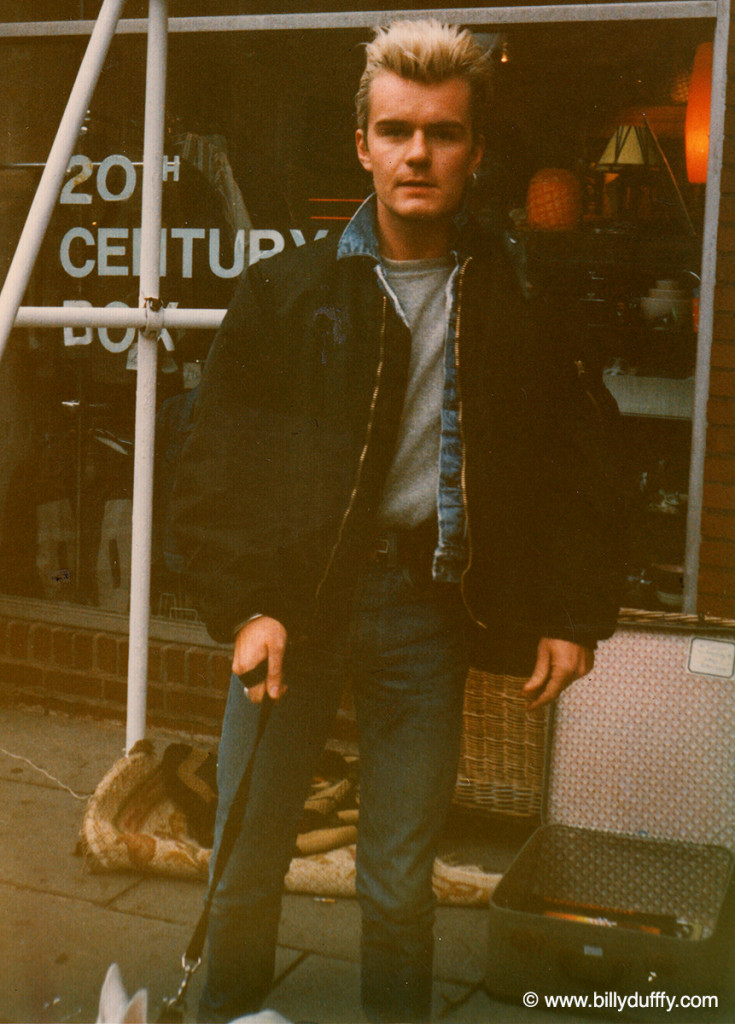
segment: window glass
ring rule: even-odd
[[[502,241],[530,303],[563,307],[568,336],[590,373],[602,378],[623,409],[634,462],[634,523],[627,603],[656,608],[675,607],[681,596],[678,568],[683,560],[691,415],[703,186],[688,183],[684,158],[684,125],[689,77],[697,46],[712,38],[712,23],[683,20],[674,22],[516,26],[480,33],[495,62],[496,92],[488,120],[488,151],[469,201],[476,217]],[[162,299],[169,306],[225,308],[246,266],[342,229],[371,185],[355,159],[353,97],[362,65],[364,31],[174,33],[170,41],[163,176]],[[0,592],[127,612],[129,591],[136,341],[133,330],[67,329],[15,330],[0,370],[0,426],[7,440],[0,458]],[[27,297],[27,304],[137,305],[145,53],[144,36],[116,37],[81,133]],[[0,252],[7,265],[84,47],[78,39],[0,41],[9,122],[0,166]],[[153,614],[182,619],[195,617],[166,517],[173,474],[212,331],[186,330],[167,337],[161,349],[158,388],[152,603]],[[637,128],[651,159],[633,164],[603,157],[621,125]],[[68,16],[94,16],[88,3]],[[38,17],[53,16],[54,4],[47,3]],[[176,14],[202,13],[182,3]],[[229,13],[224,1],[206,13]]]

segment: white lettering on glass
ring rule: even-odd
[[[93,332],[91,327],[81,328],[82,333],[77,333],[73,327],[65,326],[63,329],[63,335],[64,345],[68,347],[89,345],[93,339]],[[84,300],[64,300],[63,307],[86,307],[91,308],[92,304]]]
[[[249,259],[250,266],[262,259],[271,257],[284,249],[285,245],[285,241],[283,235],[278,231],[270,229],[255,229],[250,231]],[[268,242],[273,243],[271,247],[264,249],[261,248],[261,242]]]
[[[98,228],[98,250],[97,259],[98,275],[103,276],[126,276],[130,273],[127,267],[118,263],[112,264],[108,261],[112,258],[126,256],[127,252],[126,246],[116,245],[111,244],[111,240],[127,240],[129,233],[128,228]]]
[[[99,163],[96,178],[97,192],[103,200],[111,202],[125,201],[131,197],[137,184],[137,173],[135,164],[124,154],[111,154]],[[66,204],[88,205],[92,203],[92,193],[77,190],[81,185],[93,176],[95,165],[88,156],[81,154],[71,155],[66,174],[73,174],[65,183],[61,191],[59,203]],[[164,156],[162,164],[162,181],[168,181],[170,175],[175,182],[180,181],[180,158],[178,154],[171,159]],[[116,190],[110,187],[108,179],[111,171],[114,167],[121,168],[123,172],[122,187]]]
[[[296,246],[300,247],[306,244],[306,240],[302,231],[298,229],[290,229],[290,234]],[[321,240],[327,236],[329,230],[321,228],[317,231],[314,237],[315,241]]]
[[[182,238],[182,277],[190,279],[193,275],[193,242],[197,239],[203,239],[207,236],[204,228],[173,228],[170,233],[172,238]]]
[[[100,163],[96,178],[97,190],[103,200],[116,202],[128,200],[134,192],[137,180],[137,175],[135,167],[130,159],[122,155],[112,155],[107,157]],[[124,176],[123,188],[117,192],[111,191],[108,185],[108,177],[111,170],[116,167],[122,168]]]
[[[90,274],[95,267],[95,260],[90,258],[80,265],[71,261],[71,245],[76,239],[80,239],[88,246],[95,246],[95,239],[91,232],[84,227],[75,227],[66,232],[62,239],[60,247],[60,261],[64,270],[72,277],[81,278]]]
[[[115,342],[110,338],[108,329],[100,326],[98,333],[102,345],[109,351],[113,353],[119,353],[128,349],[135,337],[135,329],[131,327],[127,328],[121,340]],[[113,301],[106,304],[106,308],[129,308],[126,303],[119,301]]]
[[[139,278],[140,272],[141,232],[141,227],[135,227],[133,231],[132,244],[133,248],[132,255],[132,275]],[[167,244],[168,232],[166,228],[161,228],[159,273],[160,277],[165,277],[167,272]]]
[[[135,328],[131,327],[127,328],[123,337],[116,341],[110,337],[109,330],[119,331],[123,328],[113,328],[97,327],[97,336],[104,348],[113,353],[119,353],[125,351],[131,346],[136,334]],[[80,328],[65,326],[64,330],[64,344],[70,347],[90,344],[93,339],[94,332],[92,327]],[[173,352],[175,348],[174,340],[168,329],[164,327],[161,331],[160,339],[165,349],[169,352]],[[92,303],[87,300],[63,300],[64,307],[92,308]],[[105,308],[131,308],[123,301],[110,301]],[[165,309],[175,309],[179,304],[175,301],[166,304]]]
[[[243,272],[245,264],[245,232],[243,228],[237,230],[233,248],[233,256],[232,265],[228,268],[222,267],[220,260],[220,229],[211,229],[209,239],[209,263],[211,271],[219,278],[233,278],[238,276]]]
[[[75,155],[70,158],[67,173],[78,167],[80,171],[66,182],[61,192],[59,202],[63,204],[91,204],[92,196],[88,193],[79,193],[75,191],[76,187],[90,178],[93,173],[93,163],[88,157],[81,155]]]
[[[162,179],[164,182],[168,180],[169,171],[172,173],[174,181],[178,182],[180,174],[180,156],[177,155],[171,160],[164,156],[163,161]]]
[[[160,245],[160,277],[166,277],[168,271],[170,239],[181,240],[180,262],[174,258],[172,272],[184,278],[191,278],[204,270],[203,261],[208,258],[209,271],[216,277],[227,279],[239,277],[247,263],[252,264],[275,255],[285,249],[285,238],[279,231],[268,229],[252,229],[247,240],[245,230],[240,228],[236,233],[230,260],[222,251],[222,233],[219,228],[186,228],[161,228]],[[140,275],[141,228],[98,227],[95,235],[85,227],[75,227],[68,230],[61,240],[59,255],[62,268],[71,277],[84,278],[96,269],[98,277]],[[303,232],[291,228],[290,235],[297,247],[307,244]],[[314,241],[324,238],[329,232],[325,229],[318,229]],[[85,253],[85,248],[97,250],[94,254]],[[177,255],[179,250],[177,245],[172,251]],[[204,246],[194,244],[203,240]],[[245,256],[249,245],[249,259]],[[225,242],[225,252],[229,251]]]

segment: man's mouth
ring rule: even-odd
[[[419,188],[423,189],[435,187],[433,183],[425,180],[410,179],[399,183],[399,187],[410,188]]]

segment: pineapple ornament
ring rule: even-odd
[[[582,185],[574,172],[561,168],[544,168],[534,174],[529,184],[526,202],[526,216],[528,226],[533,229],[546,230],[570,230],[578,226],[581,220],[583,211]]]

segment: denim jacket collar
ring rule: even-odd
[[[360,205],[342,234],[337,249],[337,258],[341,259],[354,256],[366,256],[380,263],[379,245],[376,228],[376,197],[374,192]],[[456,258],[462,260],[469,252],[468,239],[465,237],[469,219],[464,206],[454,217],[455,235],[455,244],[452,251]]]

